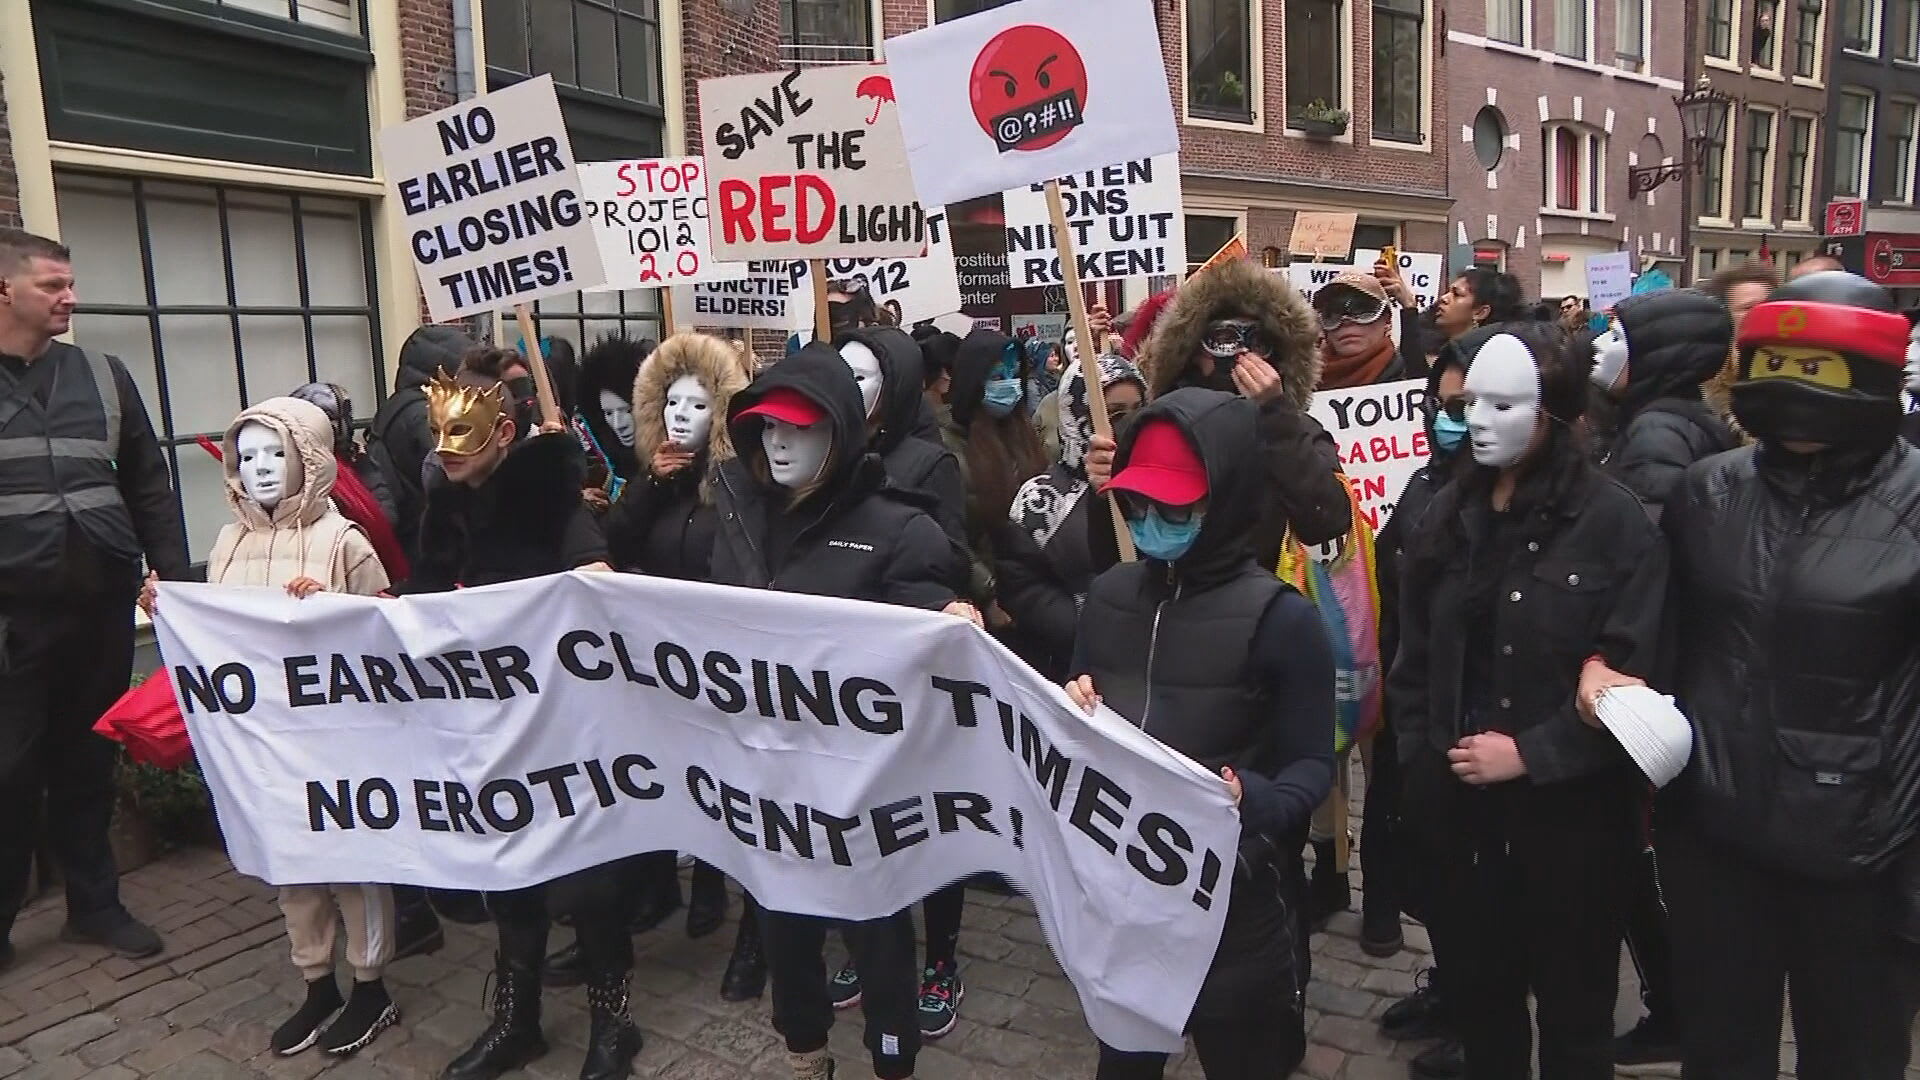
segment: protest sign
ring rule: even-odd
[[[1222,781],[1106,710],[1091,718],[989,636],[951,616],[886,605],[626,575],[576,573],[394,601],[324,593],[300,602],[275,589],[165,584],[157,630],[235,868],[271,883],[372,880],[491,891],[521,888],[644,850],[685,850],[721,868],[772,910],[858,920],[888,916],[971,871],[999,872],[1023,887],[1100,1038],[1123,1050],[1174,1050],[1217,943],[1234,873],[1241,824]]]
[[[790,331],[805,330],[811,323],[813,304],[807,262],[774,260],[747,263],[747,273],[742,279],[673,287],[672,294],[676,318],[681,325]]]
[[[1597,313],[1604,313],[1630,294],[1633,280],[1632,254],[1626,251],[1586,255],[1585,272],[1589,308]]]
[[[1238,234],[1221,247],[1192,273],[1198,274],[1206,271],[1222,263],[1250,257],[1251,253],[1245,241],[1244,234]]]
[[[1324,258],[1342,260],[1348,257],[1357,223],[1357,214],[1352,212],[1324,212],[1300,211],[1295,214],[1289,244],[1289,253],[1292,258]]]
[[[713,258],[710,246],[708,185],[701,157],[581,163],[579,169],[587,216],[593,225],[606,275],[605,289],[632,289],[744,278],[747,273],[746,263],[720,263]]]
[[[1335,438],[1342,467],[1359,500],[1360,508],[1377,532],[1387,524],[1409,479],[1431,456],[1423,410],[1426,393],[1425,380],[1413,379],[1377,385],[1316,392],[1310,413]]]
[[[1140,157],[1178,153],[1179,143],[1152,0],[1022,0],[886,41],[914,181],[921,198],[931,205],[942,205],[1022,187]]]
[[[877,64],[849,64],[700,81],[700,112],[714,206],[712,236],[715,257],[725,260],[796,258],[919,257],[926,252],[928,228],[908,170],[888,67]]]
[[[941,315],[961,311],[962,298],[946,216],[942,211],[928,215],[929,251],[924,258],[861,259],[854,260],[830,259],[822,262],[829,280],[865,285],[875,304],[889,311],[902,329]],[[802,311],[801,329],[813,319],[813,298],[810,290],[802,289],[794,296]]]
[[[399,207],[431,318],[443,323],[472,314],[503,310],[547,296],[599,286],[605,279],[594,229],[585,212],[575,163],[550,76],[543,76],[380,131],[379,141],[391,204]]]
[[[1352,262],[1291,263],[1286,269],[1287,278],[1309,303],[1318,289],[1343,272],[1371,273],[1382,252],[1372,249],[1354,250]],[[1448,282],[1444,277],[1441,256],[1435,254],[1398,251],[1397,258],[1400,275],[1413,293],[1417,307],[1423,310],[1435,303]]]
[[[1108,280],[1184,272],[1187,258],[1178,155],[1170,154],[1127,162],[1058,178],[1066,208],[1079,279]],[[1003,197],[1012,283],[1016,288],[1065,284],[1043,183],[1007,191]]]

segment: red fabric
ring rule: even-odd
[[[1743,348],[1767,345],[1822,348],[1896,367],[1904,366],[1911,325],[1905,315],[1836,303],[1796,300],[1769,300],[1754,307],[1740,325],[1739,344]]]
[[[168,672],[163,668],[157,670],[138,686],[131,689],[103,714],[93,727],[97,734],[123,744],[134,761],[166,769],[180,768],[192,758],[192,749],[187,728],[175,697]]]
[[[1139,360],[1141,349],[1159,318],[1178,290],[1168,289],[1150,296],[1139,305],[1123,336],[1123,348],[1130,359]]]
[[[409,577],[410,567],[396,533],[372,493],[355,473],[350,462],[336,455],[338,472],[332,494],[332,501],[341,514],[360,526],[370,540],[391,581],[400,583]]]

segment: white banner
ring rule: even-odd
[[[1361,509],[1377,532],[1387,524],[1412,474],[1427,462],[1431,451],[1424,422],[1425,380],[1414,379],[1370,386],[1316,392],[1310,413],[1335,439],[1345,474],[1358,495]]]
[[[914,182],[927,205],[948,205],[1139,157],[1178,153],[1179,145],[1154,4],[1147,0],[1020,0],[885,41]]]
[[[716,262],[710,248],[710,204],[703,160],[697,157],[580,163],[579,172],[589,220],[593,223],[607,279],[604,289],[621,290],[744,278],[748,271],[747,264]]]
[[[423,293],[434,322],[445,322],[476,313],[503,310],[547,296],[591,288],[606,281],[593,227],[585,215],[574,159],[550,76],[544,75],[378,132],[389,195],[402,214]]]
[[[1026,890],[1097,1036],[1120,1049],[1174,1051],[1221,933],[1240,829],[1224,784],[1108,711],[1090,719],[993,639],[951,616],[874,604],[625,575],[575,573],[397,601],[323,594],[298,602],[278,590],[167,583],[160,594],[158,634],[236,869],[272,883],[379,881],[489,890],[520,888],[643,850],[684,849],[721,868],[772,909],[855,920],[886,916],[975,871],[1000,872]]]
[[[828,280],[865,284],[875,303],[891,312],[897,325],[904,329],[938,316],[958,312],[962,305],[959,283],[945,215],[944,211],[928,215],[929,254],[922,258],[860,259],[824,259]],[[813,293],[809,287],[800,287],[793,298],[800,321],[797,325],[802,330],[813,325]]]
[[[675,320],[683,326],[715,327],[793,331],[812,327],[813,296],[805,262],[774,260],[748,263],[748,273],[743,279],[674,287]]]
[[[1059,178],[1081,280],[1109,280],[1186,273],[1187,255],[1178,154],[1140,159]],[[1043,186],[1038,183],[1003,193],[1009,263],[1014,288],[1065,284]]]

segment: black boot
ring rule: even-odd
[[[630,1018],[627,974],[615,976],[596,974],[588,981],[587,994],[590,1010],[590,1027],[585,1058],[580,1073],[580,1080],[622,1080],[629,1075],[632,1063],[642,1047],[642,1034]]]
[[[657,927],[683,905],[677,867],[677,853],[672,851],[647,853],[633,858],[632,899],[628,928],[632,934],[644,933]]]
[[[750,897],[746,895],[735,945],[724,973],[720,993],[723,1000],[731,1002],[742,1002],[762,997],[765,989],[767,971],[758,921],[759,907]]]
[[[543,984],[548,987],[560,988],[578,986],[586,981],[586,970],[580,945],[577,937],[574,942],[546,957],[542,977]]]
[[[475,1042],[441,1072],[441,1080],[492,1080],[545,1055],[548,1047],[540,1028],[540,976],[536,966],[513,963],[503,954],[498,956],[493,990],[491,1023]]]
[[[1347,874],[1334,870],[1336,857],[1334,840],[1312,841],[1315,857],[1305,911],[1305,920],[1310,932],[1316,933],[1324,930],[1333,915],[1350,910],[1351,898]]]
[[[724,920],[728,902],[725,878],[719,870],[703,862],[696,861],[692,870],[691,887],[687,908],[686,931],[690,938],[698,939],[709,935],[719,929]]]

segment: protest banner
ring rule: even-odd
[[[923,256],[928,242],[926,218],[909,173],[887,65],[850,64],[702,80],[699,93],[706,162],[713,194],[712,245],[715,257],[724,260],[795,259]]]
[[[1288,249],[1291,258],[1344,260],[1348,258],[1357,224],[1357,214],[1352,212],[1325,212],[1301,211],[1295,213]]]
[[[1293,263],[1284,269],[1289,280],[1309,303],[1318,289],[1343,272],[1371,273],[1382,252],[1372,249],[1356,249],[1351,262]],[[1416,306],[1423,310],[1435,303],[1449,282],[1444,276],[1441,256],[1437,254],[1397,251],[1396,258],[1401,276],[1414,295]]]
[[[605,279],[593,226],[586,216],[578,174],[550,76],[543,76],[380,131],[379,141],[391,204],[399,208],[430,314],[435,322],[447,322],[473,314],[504,310],[545,297],[599,286]]]
[[[1633,280],[1632,253],[1625,251],[1589,255],[1585,257],[1585,275],[1588,297],[1588,308],[1597,313],[1604,313],[1631,293]]]
[[[1171,154],[1135,160],[1058,178],[1073,238],[1078,277],[1082,280],[1110,280],[1184,272],[1187,258],[1178,155]],[[1007,191],[1003,196],[1012,284],[1019,288],[1066,283],[1049,216],[1044,183]]]
[[[945,212],[936,212],[928,216],[929,242],[928,256],[920,258],[861,259],[824,259],[828,281],[846,281],[856,286],[864,285],[876,304],[891,313],[896,325],[905,328],[937,316],[961,311],[962,299]],[[813,318],[812,294],[802,289],[795,299],[804,305],[802,327]]]
[[[1099,1037],[1120,1049],[1174,1051],[1217,944],[1237,860],[1240,820],[1222,780],[1105,710],[1091,718],[989,636],[953,616],[886,605],[627,575],[576,573],[394,601],[323,593],[301,602],[276,589],[165,584],[159,597],[158,635],[236,869],[271,883],[371,880],[494,891],[524,887],[641,851],[681,849],[718,866],[772,910],[857,920],[886,917],[972,871],[1000,872],[1025,890]]]
[[[1152,0],[1022,0],[886,40],[913,179],[921,198],[932,206],[1019,188],[1137,158],[1178,153],[1179,143]]]
[[[673,287],[670,293],[677,321],[684,326],[774,330],[791,332],[807,328],[812,317],[812,294],[806,262],[773,260],[748,262],[746,275],[739,279]]]
[[[1244,234],[1237,234],[1211,256],[1188,277],[1202,273],[1222,263],[1240,259],[1249,258],[1251,254],[1245,240]]]
[[[1387,524],[1409,479],[1431,456],[1423,411],[1426,394],[1425,380],[1415,379],[1348,389],[1318,391],[1309,412],[1334,438],[1345,475],[1358,497],[1360,509],[1377,532]]]
[[[710,202],[703,160],[697,157],[581,163],[579,169],[587,216],[593,225],[606,275],[605,289],[667,288],[679,284],[741,279],[749,273],[745,263],[716,261],[711,254],[709,218]]]

